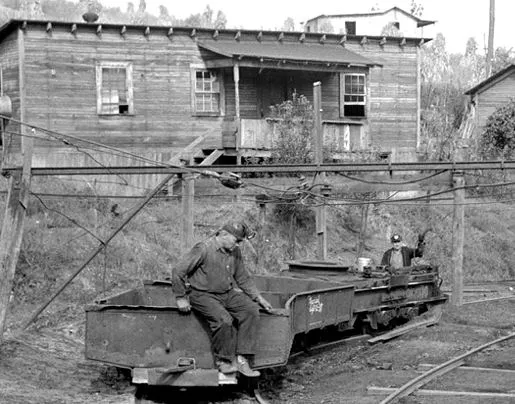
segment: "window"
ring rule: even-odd
[[[354,21],[346,21],[345,24],[345,28],[346,34],[351,35],[356,35],[356,22]]]
[[[222,107],[222,99],[220,79],[217,73],[213,71],[202,69],[192,69],[193,88],[192,101],[193,113],[197,115],[223,115],[221,105]]]
[[[400,30],[400,23],[398,22],[393,22],[391,23],[393,27],[394,27],[398,30]]]
[[[134,113],[132,77],[132,64],[125,62],[100,62],[97,66],[96,74],[97,78],[97,113],[100,115],[129,115]]]
[[[341,115],[345,117],[366,117],[366,87],[365,74],[342,74],[340,81],[341,101]]]

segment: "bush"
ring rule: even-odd
[[[484,131],[479,140],[478,151],[480,156],[485,159],[506,158],[510,158],[515,150],[515,99],[511,99],[509,103],[497,109],[493,114],[488,117]]]

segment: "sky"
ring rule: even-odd
[[[227,28],[260,29],[280,30],[287,17],[292,17],[298,30],[302,30],[300,23],[323,14],[340,14],[370,12],[373,6],[383,11],[395,6],[409,12],[411,0],[362,0],[358,1],[332,0],[205,0],[146,0],[148,12],[158,15],[159,5],[166,6],[170,14],[178,18],[185,18],[192,14],[202,13],[208,4],[215,12],[222,10],[227,18]],[[475,37],[480,49],[485,49],[488,42],[488,33],[490,0],[417,0],[423,7],[422,19],[437,21],[434,25],[424,29],[424,37],[434,38],[437,33],[442,33],[446,40],[447,51],[464,53],[467,40],[471,37]],[[495,20],[494,48],[503,47],[515,50],[515,25],[512,20],[515,15],[515,0],[495,0],[496,15]],[[99,0],[106,6],[119,7],[126,11],[128,0]],[[140,0],[131,0],[137,9]]]

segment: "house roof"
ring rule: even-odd
[[[154,25],[110,23],[98,22],[92,23],[68,21],[30,20],[12,19],[0,27],[0,42],[10,33],[17,28],[25,29],[34,28],[49,31],[55,28],[71,30],[75,29],[79,31],[86,30],[113,30],[143,33],[148,31],[155,35],[162,35],[169,36],[177,34],[184,34],[201,40],[207,36],[212,38],[218,35],[220,39],[228,37],[236,38],[238,36],[255,37],[262,36],[263,40],[268,39],[279,40],[280,37],[284,37],[284,42],[291,41],[300,41],[300,38],[305,38],[305,42],[319,42],[326,39],[325,46],[331,43],[337,44],[343,41],[360,42],[365,38],[370,42],[378,43],[386,38],[391,38],[393,42],[398,41],[405,46],[420,46],[421,43],[431,42],[431,38],[407,37],[402,38],[371,35],[354,35],[306,32],[290,32],[263,30],[229,29],[224,29]]]
[[[486,90],[499,82],[503,80],[508,76],[515,72],[515,64],[510,64],[505,68],[491,76],[465,92],[466,95],[471,95],[482,92]]]
[[[347,49],[340,45],[336,44],[329,44],[276,41],[247,41],[210,40],[199,42],[198,46],[227,58],[236,58],[240,59],[244,58],[257,59],[271,61],[288,61],[308,63],[325,64],[329,63],[342,65],[365,66],[369,67],[382,65]]]
[[[322,18],[336,18],[351,17],[351,18],[383,15],[387,14],[393,11],[397,11],[402,13],[414,19],[417,23],[417,27],[422,27],[428,25],[433,24],[437,21],[429,20],[424,20],[417,17],[397,7],[393,7],[383,11],[364,13],[342,14],[325,15],[321,15],[311,19],[305,23],[308,23],[317,19]]]

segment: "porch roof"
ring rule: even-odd
[[[319,66],[324,65],[328,67],[336,65],[365,67],[382,66],[381,64],[373,61],[347,49],[341,45],[335,44],[307,43],[304,42],[268,41],[255,42],[216,40],[204,41],[198,43],[199,47],[217,54],[224,57],[224,61],[218,61],[206,62],[213,67],[220,67],[233,65],[235,61],[246,61],[251,63],[246,65],[260,67],[261,63],[271,62],[275,62],[317,65]]]

